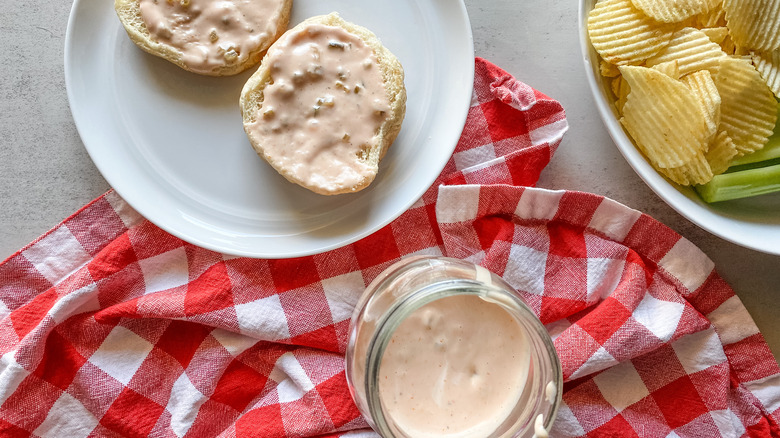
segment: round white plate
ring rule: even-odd
[[[621,153],[630,165],[652,190],[677,212],[702,228],[730,242],[752,249],[772,254],[780,255],[780,192],[751,198],[708,204],[703,201],[691,187],[683,187],[668,181],[655,170],[638,150],[618,120],[613,102],[614,98],[607,81],[600,76],[598,56],[589,41],[586,24],[588,14],[596,0],[579,0],[579,24],[581,49],[584,57],[587,79],[596,102],[596,106],[610,135]]]
[[[290,27],[308,17],[336,11],[345,19],[370,28],[403,63],[408,96],[406,117],[400,134],[380,165],[380,173],[372,185],[356,194],[320,196],[286,181],[255,153],[244,133],[238,103],[241,87],[255,69],[233,77],[215,78],[195,75],[140,50],[128,38],[109,0],[75,0],[68,24],[65,47],[65,80],[72,113],[86,150],[110,185],[137,211],[158,226],[192,244],[233,255],[266,258],[283,258],[314,254],[339,247],[366,236],[392,221],[418,200],[442,170],[457,144],[469,107],[473,85],[474,65],[473,41],[467,13],[462,0],[361,0],[295,0]]]

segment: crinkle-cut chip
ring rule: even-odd
[[[718,44],[711,41],[707,35],[698,29],[687,27],[675,33],[667,46],[645,61],[648,67],[677,59],[679,63],[680,74],[684,76],[690,73],[704,69],[708,70],[714,74],[719,67],[718,58],[727,56]]]
[[[714,176],[725,172],[728,168],[732,159],[735,158],[738,153],[731,138],[728,135],[726,131],[719,131],[710,143],[705,155]]]
[[[594,48],[604,60],[612,64],[621,65],[639,64],[649,57],[655,54],[668,44],[676,27],[674,24],[667,24],[659,23],[645,15],[633,6],[630,0],[600,0],[589,13],[587,24],[589,37]]]
[[[780,98],[780,48],[772,52],[757,52],[752,55],[752,62],[764,80],[777,98]]]
[[[613,94],[616,98],[618,97],[620,90],[621,82],[623,81],[622,76],[617,76],[610,81],[610,87]]]
[[[629,84],[631,91],[624,106],[621,121],[639,148],[656,168],[671,168],[683,166],[706,147],[708,131],[705,115],[696,97],[691,90],[680,81],[671,78],[653,69],[639,66],[625,66],[620,68],[622,76]]]
[[[712,42],[721,45],[729,35],[728,28],[724,26],[718,27],[704,28],[700,29]]]
[[[714,78],[718,91],[721,97],[721,120],[719,129],[725,130],[732,139],[739,156],[762,149],[772,134],[777,120],[777,103],[772,92],[751,63],[743,59],[730,57],[721,58],[721,66]]]
[[[612,80],[611,84],[611,88],[616,99],[615,104],[618,114],[622,114],[622,109],[625,104],[627,97],[630,92],[630,88],[627,82],[621,77],[623,76],[618,76]]]
[[[736,45],[750,49],[761,51],[772,51],[780,47],[780,0],[723,0],[722,6],[725,11],[727,23],[732,37]]]
[[[718,4],[705,13],[699,14],[696,18],[696,27],[702,28],[710,28],[725,27],[726,23],[725,12],[722,7],[722,3],[718,0]]]
[[[709,163],[705,155],[702,151],[697,151],[693,158],[685,164],[681,166],[673,168],[660,168],[660,172],[676,183],[687,186],[690,185],[704,184],[710,181],[714,176]]]
[[[632,0],[635,7],[640,10],[648,16],[660,22],[669,23],[678,23],[690,17],[707,12],[717,6],[720,0]]]
[[[679,67],[679,63],[677,60],[673,60],[662,63],[654,65],[652,68],[674,79],[680,79],[681,76]]]
[[[721,98],[711,74],[708,70],[702,70],[683,77],[682,81],[694,94],[697,98],[706,117],[707,125],[711,136],[715,135],[718,126],[720,122],[720,114]]]
[[[615,106],[617,110],[618,114],[622,114],[622,109],[625,104],[627,97],[630,92],[630,87],[627,82],[623,78],[622,76],[618,76],[612,80],[611,84],[611,88],[615,97]]]
[[[676,23],[676,30],[678,30],[687,27],[692,27],[696,28],[697,26],[697,17],[699,16],[693,16],[689,18],[678,23]]]
[[[602,60],[600,63],[600,72],[603,77],[613,78],[619,76],[620,73],[616,65],[611,64]]]
[[[737,48],[733,40],[729,34],[720,45],[723,51],[728,55],[732,55],[736,53]]]

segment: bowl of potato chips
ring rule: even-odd
[[[715,235],[748,248],[780,255],[780,101],[780,0],[581,0],[579,17],[581,46],[585,61],[587,78],[595,99],[597,108],[615,144],[631,166],[655,193],[683,216]]]

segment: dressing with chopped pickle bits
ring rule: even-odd
[[[358,37],[339,27],[316,24],[282,37],[269,51],[265,63],[269,63],[271,82],[264,89],[262,108],[255,121],[247,126],[247,130],[262,146],[266,158],[274,167],[286,169],[292,179],[303,185],[329,191],[358,186],[375,175],[375,169],[368,161],[369,151],[378,145],[380,125],[390,117],[390,105],[379,65],[373,50]]]
[[[193,72],[208,73],[221,66],[244,62],[250,55],[276,34],[276,22],[282,11],[283,2],[276,0],[140,0],[140,8],[141,16],[153,39],[179,50],[182,54],[182,60]]]

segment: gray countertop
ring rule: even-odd
[[[476,55],[488,59],[526,83],[561,102],[566,110],[570,128],[552,162],[542,175],[539,187],[580,190],[607,196],[652,216],[693,242],[714,260],[717,270],[734,289],[745,305],[768,342],[776,358],[780,357],[780,267],[780,256],[767,255],[732,244],[704,231],[675,212],[648,188],[623,159],[607,133],[597,113],[585,80],[577,33],[577,5],[575,1],[524,2],[515,0],[466,0],[473,29]],[[71,2],[32,1],[9,3],[0,20],[0,39],[4,46],[0,54],[0,187],[0,259],[6,258],[110,188],[87,155],[76,130],[69,110],[63,76],[63,53],[64,39]]]

